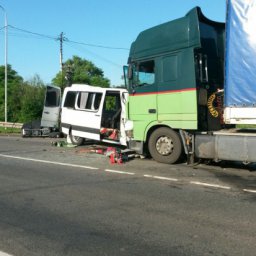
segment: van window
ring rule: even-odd
[[[102,93],[88,92],[79,92],[78,94],[77,107],[78,109],[89,110],[98,110],[99,108],[102,96]]]
[[[100,104],[102,96],[102,94],[100,93],[96,93],[94,103],[94,109],[97,110],[99,109]]]
[[[59,105],[59,101],[60,97],[58,91],[51,90],[53,91],[48,90],[46,94],[45,102],[45,106],[48,107],[58,107]]]
[[[90,93],[86,92],[81,92],[78,94],[78,98],[77,103],[78,108],[83,109],[87,108],[86,107],[87,100],[88,98],[88,94]]]
[[[68,91],[66,95],[66,97],[64,103],[64,107],[70,108],[74,108],[75,106],[76,95],[77,93],[73,91]]]

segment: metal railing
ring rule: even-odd
[[[5,122],[0,122],[0,127],[13,128],[21,128],[23,124],[24,123],[19,123]]]

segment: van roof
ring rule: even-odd
[[[66,87],[65,90],[72,91],[93,91],[102,92],[107,90],[110,91],[118,91],[127,92],[127,90],[123,88],[105,88],[97,86],[93,86],[85,84],[72,84],[72,86],[70,87]]]

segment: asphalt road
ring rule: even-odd
[[[192,167],[185,164],[171,165],[160,164],[148,159],[133,159],[122,165],[112,165],[106,156],[88,152],[88,146],[76,148],[57,147],[51,146],[52,139],[11,137],[1,136],[0,141],[0,255],[8,254],[13,256],[34,255],[111,255],[155,255],[239,255],[254,256],[256,249],[256,225],[254,220],[256,213],[256,171],[253,165],[244,167],[239,164],[230,164],[208,165],[202,164]]]

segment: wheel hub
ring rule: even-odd
[[[168,155],[172,153],[173,152],[173,148],[174,148],[173,142],[170,138],[166,136],[163,136],[159,138],[156,143],[156,148],[158,153],[162,155]]]
[[[73,141],[77,143],[78,142],[80,137],[78,136],[73,136]]]

